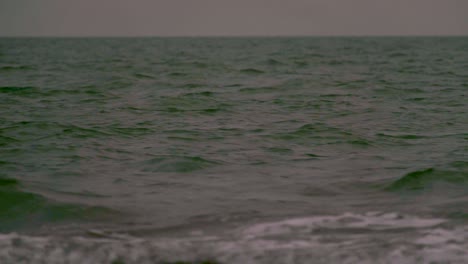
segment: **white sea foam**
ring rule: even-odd
[[[370,213],[361,215],[348,213],[336,216],[305,217],[253,224],[235,229],[230,229],[216,235],[205,236],[201,231],[194,231],[186,237],[168,238],[161,237],[141,238],[123,235],[107,235],[103,232],[99,238],[79,237],[66,238],[57,236],[39,237],[19,235],[14,233],[0,235],[0,263],[109,263],[118,260],[124,263],[164,263],[180,261],[194,262],[208,260],[224,263],[382,263],[465,263],[468,258],[468,227],[450,227],[446,220],[423,218],[393,214]]]

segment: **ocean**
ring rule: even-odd
[[[467,263],[468,252],[468,37],[292,37],[182,38],[0,38],[0,263],[218,263]]]

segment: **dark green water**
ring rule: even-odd
[[[255,263],[321,263],[464,263],[468,257],[468,38],[396,38],[194,38],[50,39],[46,38],[0,39],[0,258],[7,263],[174,263],[178,262]]]

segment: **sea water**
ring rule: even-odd
[[[467,263],[468,250],[468,37],[433,37],[326,38],[0,38],[0,263],[460,263]]]

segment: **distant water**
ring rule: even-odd
[[[445,38],[192,38],[52,39],[44,38],[0,39],[0,258],[2,263],[364,263],[466,263],[468,256],[468,37]]]

